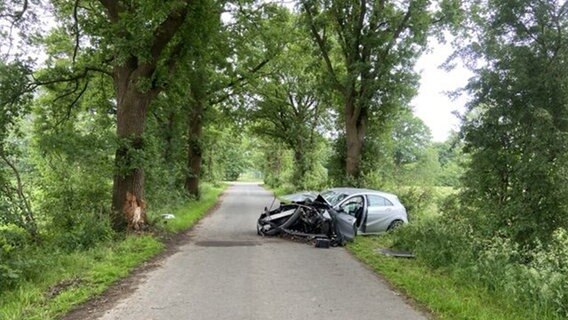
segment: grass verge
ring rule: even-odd
[[[44,320],[57,319],[77,305],[103,292],[116,281],[127,276],[136,267],[162,251],[165,246],[159,237],[148,235],[133,235],[109,242],[101,243],[95,247],[86,251],[70,252],[60,252],[53,250],[35,249],[34,258],[41,260],[42,270],[38,270],[38,276],[32,281],[21,283],[16,289],[0,293],[0,320]],[[202,192],[202,200],[194,201],[182,206],[174,212],[176,218],[163,225],[163,229],[169,233],[179,232],[193,226],[208,210],[214,206],[225,186],[217,187],[206,186]]]
[[[473,283],[467,284],[457,281],[449,274],[439,271],[434,271],[417,259],[404,259],[388,257],[374,252],[378,248],[389,248],[391,244],[388,236],[363,236],[357,237],[356,241],[348,245],[348,250],[376,272],[381,275],[394,287],[409,297],[431,313],[437,319],[448,319],[457,320],[461,319],[498,320],[527,319],[543,319],[550,318],[546,315],[537,315],[527,314],[527,306],[518,305],[506,298],[487,291],[486,289]]]
[[[444,319],[459,320],[463,319],[496,320],[531,319],[555,319],[553,315],[536,314],[524,306],[514,302],[505,297],[489,291],[482,286],[457,280],[450,273],[432,270],[419,259],[408,259],[394,258],[379,254],[374,251],[379,248],[388,248],[392,246],[392,242],[388,234],[378,236],[358,236],[354,242],[348,244],[347,249],[356,257],[386,279],[394,288],[403,293],[418,304],[420,308],[424,309],[436,319]],[[434,198],[436,202],[456,192],[453,188],[432,188]],[[286,187],[271,189],[277,197],[290,192],[290,189]],[[438,211],[436,206],[426,213],[421,213],[422,216],[434,215],[430,212]]]

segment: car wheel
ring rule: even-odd
[[[404,222],[401,220],[394,220],[389,226],[387,229],[387,231],[391,231],[396,229],[403,225]]]

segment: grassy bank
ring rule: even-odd
[[[56,319],[77,305],[101,293],[116,281],[128,275],[134,268],[163,250],[165,246],[159,237],[151,235],[131,235],[100,244],[88,250],[72,252],[62,252],[52,248],[36,248],[30,249],[29,256],[36,260],[33,264],[39,266],[37,273],[32,279],[21,283],[15,289],[0,293],[0,319],[7,320],[25,319],[30,320],[40,320]],[[201,200],[190,202],[173,211],[176,217],[166,224],[156,225],[166,233],[172,233],[187,229],[196,223],[216,202],[224,187],[208,187],[203,188]]]
[[[538,314],[528,311],[530,307],[513,301],[505,296],[500,296],[493,292],[489,292],[483,287],[475,284],[456,280],[449,272],[439,271],[434,271],[427,266],[419,259],[404,259],[388,257],[374,252],[378,248],[390,247],[391,243],[388,235],[386,236],[359,236],[355,242],[348,245],[348,250],[382,276],[396,288],[411,298],[434,315],[435,319],[448,319],[457,320],[461,319],[500,320],[527,319],[556,319],[554,315]]]

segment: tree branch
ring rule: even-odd
[[[31,206],[24,192],[24,188],[22,180],[18,170],[14,164],[10,161],[2,149],[0,147],[0,157],[10,168],[13,172],[16,179],[17,186],[15,190],[19,198],[24,205],[24,208],[20,207],[24,213],[24,218],[26,222],[25,228],[36,241],[37,234],[37,227]],[[9,195],[9,191],[7,194]]]
[[[190,0],[186,0],[184,6],[174,10],[168,16],[157,28],[154,33],[154,40],[150,50],[153,60],[157,61],[162,52],[167,45],[184,22],[188,12],[188,7]]]
[[[100,0],[100,3],[106,8],[108,17],[111,22],[116,23],[119,21],[119,16],[124,10],[119,1],[115,0]]]
[[[112,77],[112,73],[107,70],[98,67],[86,66],[81,72],[67,78],[58,78],[44,81],[36,80],[29,85],[28,86],[26,91],[32,91],[37,88],[41,86],[59,83],[75,81],[79,80],[86,77],[89,72],[98,72]]]
[[[361,0],[359,16],[355,30],[356,35],[356,40],[353,48],[356,53],[359,57],[360,58],[362,58],[359,51],[359,46],[361,43],[362,32],[364,24],[366,13],[367,8],[366,7],[366,0]]]
[[[400,36],[402,32],[407,26],[409,20],[411,16],[413,11],[412,8],[412,3],[413,5],[412,1],[409,5],[408,9],[403,18],[403,19],[393,34],[393,36],[390,41],[385,51],[387,55],[388,53]]]
[[[73,27],[75,34],[75,45],[73,53],[72,60],[73,64],[75,64],[76,58],[78,52],[79,46],[80,36],[80,32],[78,24],[78,10],[79,0],[75,0],[73,11],[73,13],[74,27]]]
[[[81,90],[71,103],[67,106],[67,109],[66,116],[60,119],[53,127],[57,127],[63,123],[63,122],[68,120],[71,116],[71,111],[74,106],[75,106],[86,91],[88,89],[89,81],[87,80]],[[72,93],[76,92],[78,88],[78,82],[76,88]]]
[[[318,31],[315,24],[313,14],[312,12],[306,3],[304,3],[303,7],[307,15],[309,22],[309,26],[312,34],[319,48],[329,73],[336,88],[344,93],[345,89],[339,81],[337,77],[327,50],[325,40],[321,36]]]
[[[235,86],[240,83],[244,82],[250,76],[261,70],[270,60],[270,58],[267,58],[262,61],[259,64],[249,71],[247,75],[242,75],[231,81],[227,84],[223,86],[219,87],[207,92],[207,95],[210,96],[216,92],[229,89]],[[233,95],[231,94],[226,94],[215,100],[210,101],[211,105],[219,104],[227,99]]]
[[[6,18],[6,17],[14,19],[12,21],[12,25],[13,25],[20,20],[28,9],[29,5],[29,1],[28,0],[24,0],[24,2],[22,6],[22,9],[11,14],[8,14],[0,15],[0,18]]]

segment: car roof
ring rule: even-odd
[[[374,194],[389,198],[393,197],[397,199],[397,196],[391,193],[375,190],[362,188],[342,187],[336,187],[338,188],[333,188],[327,189],[338,193],[342,193],[347,195],[360,194]]]

